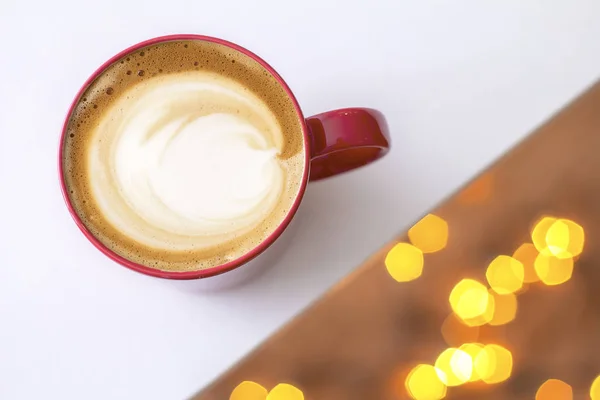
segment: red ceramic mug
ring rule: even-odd
[[[184,34],[154,38],[135,45],[114,56],[93,73],[83,86],[75,98],[68,112],[62,131],[59,154],[59,170],[61,187],[65,201],[71,215],[80,229],[93,245],[110,258],[120,264],[131,269],[151,276],[179,280],[187,280],[220,276],[221,283],[215,278],[210,279],[218,286],[236,284],[245,280],[256,271],[269,264],[266,250],[277,240],[285,231],[295,215],[309,181],[315,181],[330,177],[368,164],[380,158],[388,152],[390,144],[388,129],[384,116],[378,111],[366,108],[347,108],[323,113],[305,119],[299,106],[292,92],[280,75],[268,64],[255,54],[242,47],[224,40],[200,35]],[[71,201],[64,174],[63,157],[63,150],[69,122],[77,104],[87,87],[111,65],[129,54],[151,45],[155,45],[168,41],[182,41],[207,41],[225,46],[250,58],[257,62],[276,79],[292,101],[296,113],[301,120],[305,122],[302,127],[306,158],[301,187],[293,205],[285,218],[273,233],[257,246],[239,258],[215,267],[193,271],[179,272],[163,271],[133,262],[110,250],[93,235],[78,216]]]

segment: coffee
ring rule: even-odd
[[[199,40],[176,40],[147,46],[124,56],[106,68],[81,95],[70,117],[63,145],[63,171],[70,201],[86,228],[109,249],[131,261],[164,271],[188,271],[214,267],[240,257],[254,249],[278,228],[298,199],[306,169],[305,146],[301,120],[286,90],[265,68],[252,58],[223,45]]]

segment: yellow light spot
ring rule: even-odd
[[[481,344],[477,343],[465,343],[458,348],[470,356],[473,364],[471,378],[467,381],[473,382],[481,379],[474,365],[476,358],[483,349],[485,347]]]
[[[479,336],[479,328],[475,326],[473,327],[469,326],[464,323],[452,312],[444,321],[441,328],[442,335],[446,343],[450,346],[458,346],[464,343],[477,341]]]
[[[488,301],[486,309],[484,313],[478,317],[462,320],[463,323],[470,327],[478,327],[486,324],[490,322],[493,318],[495,311],[495,297],[490,294]]]
[[[553,255],[559,258],[563,258],[558,256],[566,252],[566,250],[569,245],[569,227],[565,223],[558,219],[550,226],[546,234],[546,243],[548,251]],[[564,258],[569,258],[569,254],[568,256]]]
[[[575,257],[581,254],[585,240],[584,235],[584,231],[582,227],[573,221],[566,219],[558,219],[549,228],[546,235],[546,242],[548,251],[557,258],[562,259],[566,259]]]
[[[548,255],[552,255],[560,259],[567,259],[576,257],[582,253],[585,240],[584,230],[580,225],[569,219],[559,219],[551,217],[544,217],[537,223],[532,231],[532,240],[538,252]]]
[[[304,396],[302,392],[297,388],[292,385],[284,383],[281,383],[274,387],[270,392],[266,398],[266,400],[304,400]]]
[[[389,273],[397,282],[407,282],[418,278],[422,273],[424,261],[422,251],[408,243],[398,243],[389,251],[384,262]]]
[[[590,391],[590,396],[592,400],[600,400],[600,376],[596,377],[591,386]]]
[[[486,278],[491,288],[499,294],[508,294],[513,293],[522,288],[524,280],[524,268],[522,263],[511,257],[504,255],[500,255],[493,260],[489,265],[486,271]]]
[[[531,283],[539,281],[539,278],[536,272],[534,267],[534,263],[536,258],[539,253],[535,247],[532,243],[523,243],[514,253],[512,257],[522,263],[524,268],[524,283]]]
[[[486,287],[478,281],[471,279],[464,279],[455,285],[450,294],[449,301],[452,309],[457,316],[465,323],[470,326],[477,326],[482,325],[488,322],[492,319],[494,311],[494,299],[489,293]]]
[[[424,217],[411,228],[408,230],[408,236],[412,244],[418,248],[424,253],[433,253],[441,250],[446,246],[448,239],[448,225],[446,221],[435,215],[429,214]]]
[[[535,269],[541,281],[545,284],[550,286],[562,284],[570,279],[572,275],[574,262],[572,258],[564,259],[559,259],[553,256],[547,255],[544,253],[540,253],[536,259],[535,264]]]
[[[440,379],[438,374],[443,374],[443,372],[437,370],[433,365],[421,364],[415,367],[407,376],[405,384],[407,391],[412,398],[416,400],[441,400],[446,396],[447,388],[445,384]]]
[[[571,386],[564,382],[560,380],[556,379],[549,379],[542,384],[536,393],[535,400],[573,400],[573,392]]]
[[[229,399],[230,400],[266,400],[268,392],[265,388],[257,383],[249,381],[244,381],[237,386],[233,391]]]
[[[447,386],[457,386],[469,381],[472,375],[473,367],[473,361],[470,355],[460,349],[454,348],[448,348],[439,355],[435,363],[436,372],[438,372],[439,379]]]
[[[517,298],[515,294],[500,295],[492,292],[491,293],[494,297],[494,302],[495,304],[493,316],[489,323],[490,325],[495,326],[506,324],[510,322],[515,319],[518,307],[517,302]]]
[[[509,378],[512,372],[513,361],[511,352],[499,345],[492,344],[490,345],[486,345],[478,354],[475,359],[474,364],[476,372],[480,379],[486,383],[490,384],[502,382]]]
[[[547,243],[546,238],[548,231],[553,224],[556,220],[556,218],[550,217],[543,217],[536,223],[532,231],[531,235],[532,241],[534,245],[538,252],[542,252],[546,250],[548,246]]]

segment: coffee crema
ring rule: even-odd
[[[298,197],[305,172],[305,151],[302,123],[288,94],[268,71],[252,58],[220,44],[197,40],[163,42],[137,50],[110,65],[82,94],[70,117],[63,145],[63,172],[71,203],[87,229],[109,249],[129,260],[153,268],[166,271],[190,271],[214,267],[243,256],[264,241],[284,220]]]

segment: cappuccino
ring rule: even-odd
[[[295,204],[307,173],[303,124],[291,98],[275,77],[254,59],[221,44],[197,40],[177,40],[151,45],[128,54],[111,64],[84,90],[70,116],[63,146],[63,172],[71,204],[88,231],[109,249],[129,260],[148,267],[166,271],[190,271],[214,267],[243,256],[258,246],[279,227]]]

